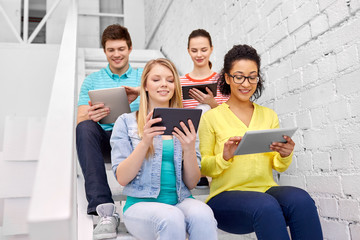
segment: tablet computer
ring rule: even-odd
[[[114,123],[119,116],[124,113],[130,113],[131,111],[126,92],[124,87],[118,87],[114,88],[103,89],[93,90],[89,90],[88,94],[93,105],[96,104],[103,103],[105,106],[110,108],[110,114],[104,118],[99,121],[101,124],[105,124]]]
[[[202,111],[201,109],[194,109],[174,108],[154,108],[153,114],[153,118],[157,118],[161,117],[162,121],[152,125],[155,126],[165,126],[166,128],[164,135],[172,135],[172,133],[175,126],[181,130],[183,129],[180,125],[180,121],[184,122],[187,127],[189,128],[188,123],[188,119],[191,119],[196,131],[197,131]]]
[[[193,99],[189,96],[189,91],[191,88],[195,88],[206,94],[208,94],[206,90],[206,87],[208,87],[211,91],[212,92],[214,97],[217,96],[217,82],[212,83],[208,84],[192,85],[182,86],[183,99],[185,100],[189,99]]]
[[[283,136],[287,136],[292,137],[298,127],[293,127],[291,128],[283,128],[263,130],[249,131],[245,133],[236,150],[235,151],[234,155],[254,154],[255,153],[272,152],[270,145],[274,142],[286,142]]]

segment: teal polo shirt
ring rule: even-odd
[[[111,88],[123,86],[127,86],[134,87],[140,86],[141,81],[141,77],[143,70],[142,68],[134,69],[129,65],[129,69],[125,73],[120,76],[117,74],[112,73],[108,65],[107,67],[102,69],[87,76],[83,82],[80,91],[79,95],[78,106],[83,105],[87,105],[90,100],[88,93],[89,90],[93,90]],[[130,104],[131,111],[137,111],[139,107],[140,98],[139,97]],[[99,124],[106,132],[112,130],[114,124]]]

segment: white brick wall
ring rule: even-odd
[[[360,0],[354,0],[250,0],[246,1],[234,0],[217,1],[213,0],[194,0],[173,1],[161,22],[160,19],[170,1],[146,1],[146,40],[150,48],[162,49],[166,56],[175,62],[181,74],[192,71],[192,64],[186,50],[187,38],[191,31],[198,28],[203,28],[209,31],[213,39],[214,51],[211,59],[214,71],[220,71],[224,54],[235,44],[249,44],[255,47],[262,56],[262,68],[265,78],[265,92],[257,102],[273,109],[278,113],[281,125],[285,127],[297,125],[299,129],[294,138],[296,142],[294,161],[289,169],[280,175],[280,184],[301,187],[308,191],[316,201],[319,211],[325,239],[348,240],[360,239],[360,100]],[[150,33],[157,28],[153,40]]]

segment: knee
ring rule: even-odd
[[[195,207],[189,211],[190,213],[187,220],[188,222],[192,223],[192,225],[199,223],[202,225],[209,226],[207,227],[213,226],[217,227],[217,222],[215,219],[212,209],[206,204],[202,203],[200,206],[200,204]]]
[[[296,189],[292,195],[292,203],[293,207],[302,211],[305,209],[316,209],[315,203],[313,199],[311,197],[305,190],[298,188],[296,188]]]
[[[158,227],[160,232],[163,231],[175,233],[176,232],[180,232],[180,233],[185,231],[185,217],[183,213],[179,209],[175,208],[171,208],[166,211],[166,214],[162,215],[160,223]]]
[[[274,197],[270,196],[265,196],[265,198],[258,207],[255,212],[254,216],[257,217],[270,216],[274,216],[280,214],[282,215],[282,211],[281,207],[278,202]]]
[[[87,138],[92,135],[96,135],[101,127],[95,122],[94,122],[91,120],[87,120],[80,122],[76,127],[76,135],[77,139],[81,139],[83,140]]]

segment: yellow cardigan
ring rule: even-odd
[[[223,159],[223,150],[224,144],[231,136],[243,136],[246,131],[279,128],[279,123],[277,115],[273,110],[254,103],[254,111],[248,128],[229,108],[228,104],[224,103],[219,106],[206,112],[201,119],[199,127],[200,149],[202,158],[201,163],[201,171],[203,175],[212,177],[210,189],[210,194],[206,201],[207,202],[213,197],[222,192],[236,190],[266,192],[270,187],[279,185],[273,179],[272,169],[281,172],[285,171],[291,163],[293,152],[290,156],[283,158],[276,152],[242,155],[235,156],[227,161]]]

